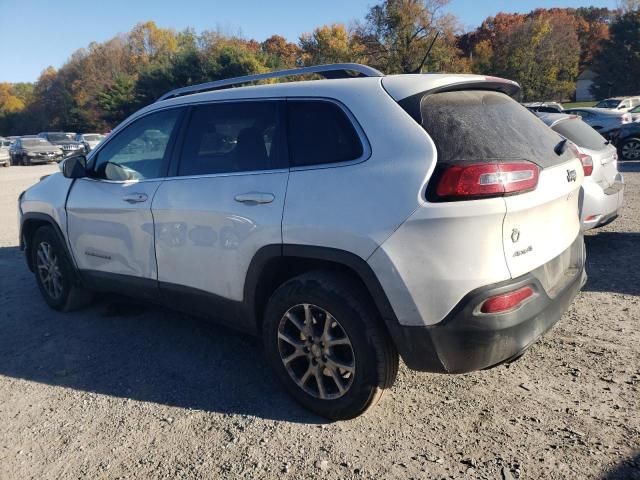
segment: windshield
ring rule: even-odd
[[[597,151],[604,149],[608,143],[597,131],[579,119],[562,120],[553,126],[552,129],[577,145],[584,148]]]
[[[50,133],[46,135],[51,142],[56,142],[72,140],[72,135],[64,133]]]
[[[91,142],[95,141],[99,141],[103,139],[104,137],[103,135],[95,134],[84,134],[83,137],[84,141]]]
[[[28,138],[26,139],[22,139],[22,145],[25,147],[46,146],[51,144],[45,139],[41,138]]]
[[[640,113],[640,105],[638,106],[637,106],[631,110],[630,109],[630,113]]]
[[[606,100],[604,100],[596,104],[596,108],[604,108],[613,109],[617,108],[620,103],[620,100],[610,99]]]

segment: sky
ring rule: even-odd
[[[120,33],[128,32],[137,22],[153,20],[160,26],[180,30],[192,26],[197,32],[217,29],[261,41],[276,33],[295,42],[301,33],[312,31],[315,27],[330,23],[345,23],[364,18],[369,7],[376,4],[377,0],[270,0],[266,1],[234,0],[183,0],[169,2],[165,0],[102,0],[102,5],[84,0],[0,0],[0,82],[35,81],[41,72],[50,65],[59,68],[77,48],[85,47],[92,41],[105,41]],[[536,8],[593,6],[615,8],[616,0],[452,0],[446,10],[457,16],[466,30],[476,28],[486,17],[501,12],[527,12]]]

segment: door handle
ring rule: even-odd
[[[234,197],[235,201],[246,204],[251,205],[272,203],[275,198],[273,194],[269,193],[253,192],[248,192],[250,193],[239,194]]]
[[[124,196],[123,195],[123,200],[131,204],[140,203],[145,202],[148,198],[147,194],[143,193],[131,193],[133,194],[128,194]]]

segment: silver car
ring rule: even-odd
[[[605,136],[610,132],[620,128],[622,125],[632,122],[632,117],[629,113],[602,108],[581,108],[566,109],[563,113],[567,114],[578,115],[587,124]]]
[[[577,148],[579,158],[583,164],[585,179],[582,187],[584,195],[581,211],[581,219],[583,230],[604,226],[616,219],[623,202],[624,184],[622,174],[617,171],[617,150],[613,145],[578,117],[573,115],[542,113],[538,117],[556,132],[573,143]]]
[[[635,96],[631,97],[614,97],[605,99],[599,102],[595,106],[595,108],[612,109],[621,112],[628,112],[633,108],[640,105],[640,96]]]
[[[312,411],[333,419],[351,418],[366,411],[394,384],[400,354],[409,368],[440,373],[462,373],[491,367],[515,358],[558,321],[585,281],[583,241],[578,214],[583,168],[574,151],[562,148],[562,139],[517,102],[521,87],[513,81],[484,76],[435,74],[386,76],[367,65],[342,64],[317,66],[218,81],[174,90],[125,120],[90,155],[69,157],[62,165],[62,172],[47,177],[19,196],[20,241],[43,298],[54,309],[67,310],[86,302],[91,291],[115,291],[208,316],[261,337],[267,361],[290,395]],[[242,86],[260,80],[312,74],[329,79]]]
[[[0,165],[4,167],[10,167],[10,155],[9,150],[11,142],[7,139],[0,137]]]

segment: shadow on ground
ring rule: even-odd
[[[199,410],[252,415],[265,418],[318,424],[322,420],[308,413],[292,401],[280,388],[266,364],[258,341],[211,323],[153,306],[137,303],[118,296],[106,296],[87,309],[78,312],[63,314],[49,309],[41,298],[33,277],[23,261],[22,253],[16,248],[0,248],[0,375],[74,389]]]
[[[597,231],[585,237],[587,256],[587,271],[589,278],[583,290],[588,291],[610,292],[634,295],[640,295],[640,233],[626,232]],[[624,275],[619,274],[624,271]]]
[[[611,470],[603,475],[602,480],[640,480],[640,453],[634,457],[624,460]]]

